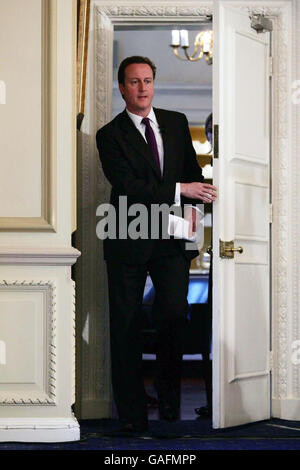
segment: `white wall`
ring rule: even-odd
[[[0,362],[0,441],[67,441],[79,438],[79,425],[72,413],[71,406],[75,400],[75,355],[74,332],[75,299],[74,284],[71,278],[71,267],[80,253],[71,247],[73,215],[72,197],[75,156],[75,118],[76,2],[72,0],[0,0],[0,78],[6,86],[6,104],[0,104],[0,157],[1,165],[0,188],[0,340],[5,353]]]

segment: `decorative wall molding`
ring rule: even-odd
[[[297,342],[300,338],[300,315],[299,311],[300,307],[299,270],[300,248],[299,238],[300,228],[299,206],[300,196],[300,186],[299,182],[300,170],[300,164],[298,156],[300,145],[300,113],[299,104],[293,106],[292,115],[292,127],[291,131],[292,137],[292,154],[293,156],[291,168],[292,184],[292,222],[291,226],[292,236],[292,245],[290,253],[292,253],[293,269],[292,276],[293,282],[292,286],[293,290],[293,298],[292,302],[293,316],[293,323],[292,340]],[[293,82],[299,79],[300,75],[300,37],[299,33],[300,27],[300,5],[298,1],[294,1],[292,7],[292,38],[291,42],[292,46],[292,80]],[[299,364],[294,364],[292,367],[293,382],[292,391],[292,397],[300,398],[300,371]]]
[[[42,15],[41,20],[42,42],[42,48],[41,67],[42,71],[41,80],[42,81],[41,126],[41,217],[0,217],[0,231],[56,231],[57,208],[56,207],[56,97],[56,75],[57,71],[56,56],[56,32],[57,0],[42,0]]]
[[[291,213],[289,209],[295,200],[287,190],[290,184],[290,175],[292,160],[290,141],[291,137],[290,131],[291,121],[291,103],[289,89],[291,81],[290,69],[291,61],[289,34],[291,26],[290,10],[286,8],[268,14],[277,15],[274,25],[274,92],[273,111],[274,121],[273,126],[274,130],[273,153],[272,162],[273,168],[272,177],[273,193],[274,221],[272,234],[273,238],[272,250],[273,270],[273,337],[274,365],[273,376],[274,380],[273,391],[273,396],[281,399],[289,396],[288,376],[291,365],[290,357],[289,330],[292,321],[290,309],[290,301],[292,294],[289,281],[292,268],[291,258],[289,258],[291,234],[290,229]]]
[[[34,247],[11,247],[0,246],[0,264],[11,265],[43,265],[70,266],[74,264],[80,255],[79,251],[72,247],[43,247],[43,246],[34,248]]]
[[[47,325],[46,329],[47,333],[47,344],[44,350],[45,357],[43,362],[46,366],[44,373],[46,377],[46,389],[43,389],[43,383],[41,390],[24,390],[16,392],[12,390],[8,392],[1,390],[1,381],[0,384],[0,405],[56,405],[57,358],[56,325],[56,285],[53,281],[35,280],[30,281],[26,280],[22,281],[14,280],[2,280],[0,283],[0,295],[2,291],[28,292],[33,291],[42,293],[44,297],[45,313]]]
[[[198,7],[196,3],[184,6],[182,3],[177,5],[174,3],[172,7],[170,4],[163,4],[166,2],[161,2],[159,5],[149,2],[142,5],[132,4],[123,4],[116,5],[102,4],[96,7],[100,14],[103,13],[112,18],[124,21],[124,18],[128,18],[132,21],[133,18],[142,18],[144,22],[146,19],[155,20],[179,18],[181,22],[187,18],[196,18],[199,22],[199,18],[209,16],[212,14],[211,2],[202,2],[198,2]]]

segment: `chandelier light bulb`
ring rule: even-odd
[[[207,64],[211,65],[213,56],[213,31],[200,31],[196,36],[194,44],[194,51],[191,53],[188,52],[189,44],[188,30],[181,29],[183,30],[172,30],[172,42],[171,46],[176,57],[182,60],[187,60],[193,62],[199,61],[204,55],[206,60]],[[182,57],[179,52],[179,45],[184,51],[185,57]]]
[[[203,53],[210,52],[211,48],[211,35],[209,31],[205,31],[203,35]]]
[[[181,47],[189,47],[188,31],[186,30],[180,30],[180,43]]]
[[[178,46],[176,47],[180,46],[180,31],[178,30],[172,30],[172,46]]]

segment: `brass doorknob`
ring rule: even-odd
[[[240,253],[243,253],[243,247],[239,246],[238,248],[225,248],[225,251],[228,252],[234,252],[236,251]]]
[[[234,252],[244,253],[243,252],[243,247],[240,246],[236,248],[234,246],[234,242],[233,240],[229,241],[222,241],[220,238],[219,242],[220,242],[219,250],[219,254],[221,258],[225,258],[230,259],[234,258]]]

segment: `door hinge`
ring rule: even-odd
[[[269,58],[269,76],[273,76],[273,58],[271,55]]]
[[[220,125],[216,124],[214,126],[213,144],[213,158],[219,158],[219,126]]]
[[[269,351],[269,368],[271,372],[273,369],[273,351]]]
[[[272,224],[273,222],[273,205],[271,202],[269,205],[269,223]]]
[[[270,32],[273,30],[273,25],[272,20],[271,20],[267,18],[262,14],[253,14],[249,16],[249,17],[251,21],[251,28],[253,28],[257,33],[261,33]]]

